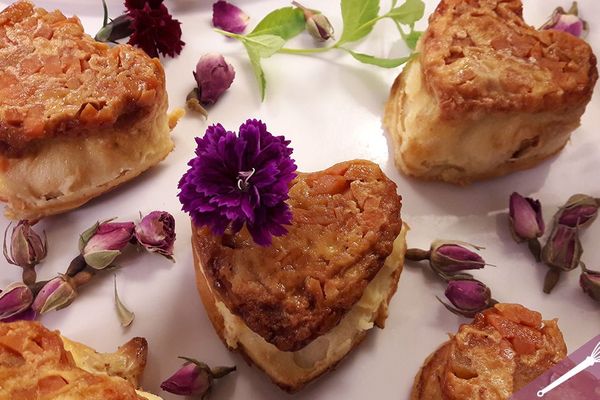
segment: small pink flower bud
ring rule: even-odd
[[[33,295],[28,286],[20,282],[16,282],[8,285],[0,294],[0,320],[12,317],[23,312],[29,308],[33,301]]]
[[[231,85],[235,77],[235,71],[232,65],[228,63],[221,54],[215,53],[209,53],[201,57],[197,64],[193,74],[197,84],[199,95],[199,101],[204,104],[214,104],[218,99]]]
[[[220,367],[212,369],[205,364],[196,360],[183,357],[179,357],[187,361],[183,366],[170,377],[161,384],[161,388],[166,391],[178,395],[193,396],[197,396],[204,399],[210,392],[215,378],[219,379],[232,372],[237,368],[233,367]]]
[[[121,223],[113,222],[104,222],[102,223],[97,223],[81,235],[80,242],[80,250],[87,264],[91,267],[97,269],[103,269],[111,265],[116,258],[132,239],[135,226],[133,222],[125,222]]]
[[[173,259],[173,251],[176,234],[175,233],[175,219],[170,213],[162,211],[153,211],[144,217],[136,227],[134,235],[137,240],[146,250],[160,254],[170,259]]]
[[[510,197],[509,202],[509,217],[511,229],[514,239],[518,242],[534,240],[543,235],[545,228],[542,214],[542,210],[540,202],[531,198],[521,196],[519,193],[513,192]]]
[[[6,239],[8,228],[5,233],[4,240],[4,256],[10,264],[17,265],[23,268],[30,268],[35,266],[47,256],[47,243],[45,233],[43,239],[34,231],[28,221],[20,221],[13,229],[11,235],[11,243],[7,249]]]
[[[61,275],[49,281],[44,285],[35,298],[32,305],[32,309],[37,313],[42,314],[54,310],[59,310],[66,307],[71,304],[77,295],[76,289],[69,278]]]
[[[443,303],[447,309],[456,314],[468,317],[472,317],[477,313],[487,309],[496,302],[492,300],[490,290],[486,285],[479,281],[475,280],[451,280],[448,284],[445,294],[447,298],[455,307]]]
[[[585,37],[589,31],[588,23],[578,16],[578,11],[577,2],[573,2],[571,7],[567,12],[561,7],[556,8],[548,21],[542,25],[540,29],[551,29],[566,32],[578,37]]]

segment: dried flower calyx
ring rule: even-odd
[[[540,27],[540,29],[551,29],[566,32],[578,37],[586,37],[589,31],[589,26],[586,21],[579,17],[577,2],[573,2],[569,10],[565,11],[562,7],[557,7],[554,11],[549,20]]]
[[[306,29],[310,35],[318,41],[326,41],[332,37],[333,39],[334,29],[327,17],[317,10],[309,9],[294,0],[292,4],[299,8],[303,11],[306,22]]]
[[[179,182],[179,199],[185,212],[189,213],[196,226],[209,226],[215,235],[222,235],[228,229],[235,233],[245,225],[256,243],[265,246],[270,245],[272,236],[281,236],[288,232],[284,226],[290,224],[292,219],[291,212],[287,204],[289,185],[295,176],[296,165],[291,157],[292,150],[283,136],[274,136],[268,131],[265,124],[257,120],[249,120],[240,126],[238,136],[233,132],[227,131],[219,124],[208,128],[203,138],[197,138],[196,157],[187,164],[191,166]]]
[[[541,246],[538,239],[543,235],[545,228],[544,220],[543,220],[541,203],[537,200],[523,196],[514,191],[509,198],[509,219],[512,236],[518,242],[527,241],[530,250],[536,259],[540,262],[541,256]]]
[[[491,298],[491,291],[487,286],[478,280],[470,279],[466,280],[453,280],[449,281],[445,293],[446,298],[450,301],[451,305],[444,302],[438,298],[439,301],[450,311],[456,314],[471,318],[476,314],[492,306],[498,302]]]
[[[237,34],[243,33],[249,21],[249,16],[236,6],[224,0],[219,0],[213,4],[213,11],[212,22],[214,27],[219,28],[225,31]]]
[[[42,261],[47,256],[47,241],[45,233],[43,239],[33,229],[31,225],[28,221],[19,221],[12,231],[10,238],[10,245],[7,247],[7,235],[10,224],[6,229],[4,237],[3,252],[6,259],[9,263],[23,268],[23,281],[27,284],[34,284],[36,277],[34,267]]]
[[[219,379],[236,370],[236,367],[219,367],[212,369],[206,364],[191,358],[183,357],[178,357],[186,361],[184,365],[170,377],[161,384],[161,388],[166,391],[178,395],[193,396],[197,396],[203,399],[207,398],[211,391],[215,379]]]
[[[129,36],[129,44],[139,47],[152,57],[156,57],[160,55],[174,57],[180,53],[185,44],[181,39],[182,34],[180,22],[172,17],[162,0],[125,0],[126,13],[108,22],[107,8],[104,2],[105,22],[95,38],[100,41],[114,41]]]

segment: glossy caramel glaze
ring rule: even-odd
[[[127,45],[110,46],[97,42],[84,32],[78,17],[67,18],[58,11],[49,12],[26,1],[17,1],[0,13],[0,154],[14,156],[28,150],[32,144],[45,145],[44,139],[101,133],[103,128],[110,129],[115,126],[130,124],[132,120],[149,114],[162,103],[166,95],[164,72],[158,60],[150,58],[142,51]]]
[[[88,373],[76,366],[70,353],[66,351],[58,333],[49,331],[37,322],[20,321],[11,323],[0,323],[0,399],[39,400],[61,399],[66,400],[144,400],[137,395],[134,386],[121,378]]]
[[[590,46],[585,41],[565,32],[550,30],[537,31],[523,21],[521,0],[442,0],[429,20],[429,26],[421,41],[420,57],[425,81],[431,94],[437,99],[443,116],[449,119],[461,119],[465,112],[481,112],[514,111],[531,112],[575,109],[588,103],[598,76],[595,57]]]
[[[517,391],[566,357],[567,350],[556,320],[542,321],[541,314],[517,304],[499,304],[477,315],[472,323],[461,325],[457,333],[426,360],[414,384],[411,400],[507,400]]]
[[[193,238],[205,273],[213,288],[232,313],[236,314],[254,331],[283,351],[297,351],[319,336],[331,330],[361,297],[365,288],[381,268],[392,251],[393,242],[399,234],[402,222],[400,216],[401,199],[396,192],[396,185],[386,177],[377,165],[368,161],[356,160],[338,164],[324,171],[299,175],[291,184],[289,204],[293,214],[293,221],[286,236],[274,238],[272,247],[260,247],[253,242],[245,229],[234,235],[214,236],[207,228],[197,229]]]

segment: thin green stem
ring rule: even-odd
[[[286,48],[282,48],[278,50],[279,53],[292,54],[300,55],[307,54],[322,53],[337,47],[335,46],[331,46],[327,47],[316,48],[306,49],[298,49]]]
[[[243,37],[243,35],[241,35],[233,33],[216,28],[213,28],[214,31],[223,35],[231,38],[242,39]]]

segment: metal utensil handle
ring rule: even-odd
[[[537,397],[542,397],[547,393],[576,375],[589,367],[593,366],[596,361],[593,357],[589,356],[580,363],[563,375],[544,388],[537,392]]]

